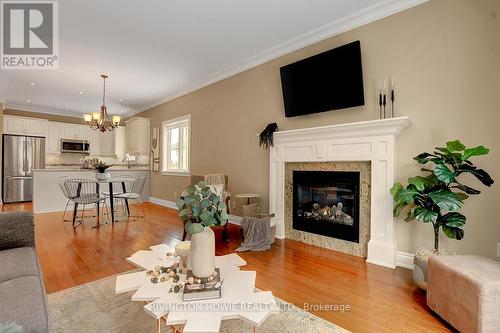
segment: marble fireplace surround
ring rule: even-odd
[[[284,212],[285,232],[285,238],[299,241],[331,249],[353,255],[363,257],[367,257],[367,243],[369,239],[370,215],[370,198],[371,166],[369,161],[337,161],[335,162],[285,162],[285,208]],[[353,242],[299,230],[293,229],[293,171],[348,171],[359,172],[360,176],[359,193],[359,242]]]
[[[270,211],[275,213],[273,224],[276,224],[276,238],[285,239],[285,162],[314,162],[369,161],[371,165],[370,226],[369,239],[367,249],[367,262],[391,268],[396,268],[396,249],[394,220],[392,216],[393,202],[389,192],[395,180],[395,143],[396,137],[402,129],[411,123],[408,117],[393,118],[311,128],[282,131],[274,133],[274,146],[270,150]]]

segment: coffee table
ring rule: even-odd
[[[162,319],[177,332],[179,327],[181,332],[187,333],[204,332],[219,332],[220,326],[222,320],[239,318],[248,322],[254,326],[254,330],[264,322],[270,315],[278,313],[279,309],[275,299],[270,291],[255,291],[255,283],[256,271],[240,271],[240,267],[246,265],[245,261],[235,253],[223,256],[216,256],[215,261],[223,280],[221,293],[222,297],[218,299],[186,302],[182,302],[182,293],[168,293],[173,282],[168,282],[153,284],[143,271],[117,276],[115,292],[120,293],[137,290],[132,296],[132,301],[144,301],[149,303],[144,306],[145,311],[156,320],[158,333],[160,331]],[[174,251],[163,244],[152,246],[150,251],[140,250],[126,260],[140,268],[148,271],[156,266],[168,266],[178,261],[179,257],[167,257],[166,253]],[[180,274],[180,281],[185,280],[186,274]]]

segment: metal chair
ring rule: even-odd
[[[105,196],[100,195],[99,188],[100,184],[96,181],[85,179],[68,179],[64,182],[64,186],[68,195],[68,198],[74,203],[72,225],[74,230],[75,229],[82,224],[83,224],[84,220],[85,209],[87,205],[95,205],[97,208],[97,220],[99,223],[100,215],[100,209],[99,205],[101,202],[105,202],[106,198]],[[79,224],[75,225],[79,205],[83,205],[82,216]]]
[[[113,196],[117,200],[121,200],[125,201],[127,205],[123,207],[129,209],[128,204],[132,201],[137,201],[140,206],[142,211],[142,215],[131,216],[128,211],[128,217],[135,217],[144,218],[145,214],[143,204],[141,197],[145,184],[147,180],[147,177],[139,177],[135,178],[130,189],[129,189],[124,193],[120,193]]]
[[[67,176],[63,176],[58,179],[58,184],[63,194],[67,200],[65,207],[65,209],[63,215],[63,220],[64,222],[68,222],[72,220],[66,220],[66,214],[69,206],[73,203],[70,199],[68,193],[64,184],[65,181],[71,179],[71,177]]]

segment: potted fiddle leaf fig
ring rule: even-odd
[[[188,186],[183,196],[178,200],[176,204],[179,209],[179,216],[184,223],[186,232],[191,235],[191,242],[189,258],[193,275],[199,278],[205,278],[210,276],[215,270],[215,236],[210,226],[222,226],[228,221],[229,217],[226,206],[224,202],[219,195],[214,192],[211,187],[203,181],[194,186]]]
[[[414,280],[422,289],[426,289],[426,276],[427,262],[430,255],[436,255],[446,253],[439,248],[439,239],[440,229],[448,238],[460,240],[464,237],[463,227],[466,223],[466,217],[459,212],[469,195],[479,195],[481,191],[463,183],[463,175],[468,174],[473,176],[486,186],[491,186],[494,182],[488,173],[475,165],[470,159],[474,157],[489,154],[489,149],[482,146],[467,148],[459,140],[447,142],[446,147],[437,147],[433,153],[424,152],[414,158],[419,164],[432,166],[420,169],[426,174],[408,178],[408,184],[405,188],[401,183],[395,183],[391,190],[391,194],[395,202],[394,217],[399,217],[404,210],[406,213],[405,222],[417,221],[428,224],[434,229],[434,247],[432,251],[422,249],[415,255]]]

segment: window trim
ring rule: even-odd
[[[168,120],[162,121],[162,141],[161,154],[163,155],[161,159],[161,175],[180,176],[190,176],[191,174],[190,170],[191,164],[191,114],[175,118]],[[168,169],[168,162],[170,150],[168,130],[182,127],[187,126],[188,133],[187,152],[187,169],[180,170]],[[183,149],[184,143],[182,140],[182,135],[180,130],[179,139],[179,162],[181,162],[183,157],[181,153]]]

